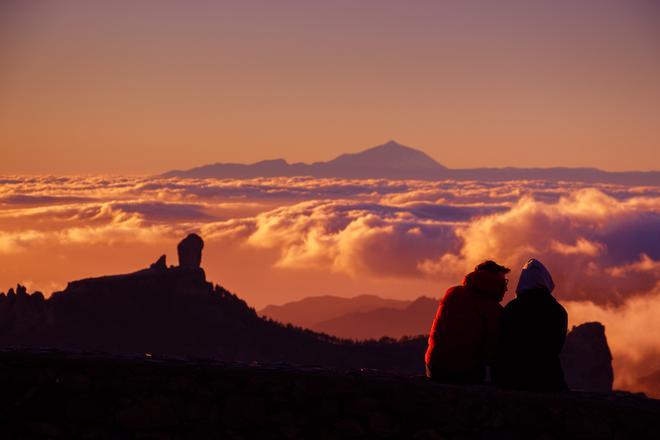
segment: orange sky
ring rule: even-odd
[[[0,173],[151,173],[220,161],[248,162],[281,156],[291,161],[327,160],[339,154],[363,149],[391,139],[422,149],[449,167],[503,166],[594,166],[609,170],[660,169],[660,48],[658,8],[645,0],[523,1],[410,1],[256,2],[167,1],[157,2],[64,0],[56,2],[7,0],[0,8]]]

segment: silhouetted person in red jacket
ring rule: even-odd
[[[564,343],[567,331],[567,313],[551,294],[554,288],[554,283],[549,272],[542,263],[531,258],[523,267],[516,291],[517,297],[508,303],[504,309],[496,363],[493,374],[494,381],[502,386],[510,388],[537,391],[555,391],[567,389],[564,378],[559,356]]]
[[[435,380],[448,383],[479,383],[485,380],[487,366],[491,366],[494,361],[499,333],[502,308],[500,303],[507,289],[506,274],[511,270],[490,260],[475,266],[475,271],[465,276],[462,285],[449,288],[440,302],[430,333],[425,358],[427,376]]]

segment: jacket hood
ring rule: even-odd
[[[549,293],[553,291],[555,286],[550,273],[544,265],[539,261],[532,258],[523,266],[518,284],[515,293],[520,294],[521,292],[540,289],[545,290]]]
[[[501,302],[506,291],[506,282],[499,274],[487,271],[481,270],[472,272],[465,276],[463,283],[464,286],[478,293]]]

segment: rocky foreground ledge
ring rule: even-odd
[[[344,371],[272,365],[229,364],[200,360],[159,359],[152,357],[120,357],[52,352],[0,351],[0,424],[3,438],[130,438],[153,439],[202,438],[292,438],[404,438],[408,439],[515,438],[657,438],[660,431],[660,401],[626,393],[595,394],[574,392],[542,394],[501,390],[486,386],[458,386],[435,384],[422,377],[387,375],[372,371]]]

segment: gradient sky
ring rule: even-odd
[[[150,173],[220,161],[250,162],[280,156],[292,161],[327,160],[339,154],[366,148],[392,139],[419,148],[449,167],[504,166],[594,166],[609,170],[660,169],[660,12],[655,0],[441,1],[197,1],[3,0],[0,11],[0,173]]]

